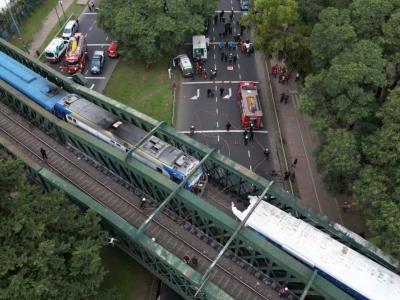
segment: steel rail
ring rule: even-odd
[[[123,201],[137,211],[143,216],[148,217],[148,215],[141,211],[138,207],[134,205],[123,196],[104,185],[98,180],[80,167],[49,144],[19,122],[15,120],[6,114],[2,108],[0,108],[0,113],[8,119],[9,119],[49,148],[89,177],[104,187]],[[183,243],[190,248],[199,255],[210,262],[214,261],[193,246],[187,242],[182,238],[175,234],[169,229],[167,227],[156,220],[153,220],[153,222],[173,236],[175,238]],[[235,280],[239,282],[250,290],[255,293],[263,299],[270,300],[270,298],[268,298],[240,279],[232,273],[219,264],[216,266]],[[42,160],[38,154],[30,149],[22,142],[0,127],[3,132],[35,156],[40,160]],[[65,179],[72,184],[76,186],[77,184],[73,182],[64,174],[56,168],[48,164],[49,167],[55,171]],[[97,202],[103,206],[105,204],[95,199],[97,198],[89,192],[83,187],[78,185],[79,189],[86,193]],[[163,215],[170,219],[171,219],[167,214],[163,213]],[[109,208],[113,210],[110,206]]]

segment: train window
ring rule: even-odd
[[[157,171],[160,173],[162,173],[162,169],[158,167],[157,166]]]
[[[116,144],[117,147],[121,147],[121,145],[117,143]]]

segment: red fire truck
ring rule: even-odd
[[[72,74],[83,71],[85,66],[86,59],[87,53],[87,47],[85,37],[82,32],[77,32],[70,38],[67,50],[65,56],[65,66],[62,67],[67,73]]]
[[[252,122],[255,129],[263,128],[263,114],[260,102],[257,86],[255,82],[240,82],[238,88],[237,94],[242,126],[245,128],[249,127]]]

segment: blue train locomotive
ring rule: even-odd
[[[78,95],[69,93],[0,51],[0,78],[39,105],[59,118],[91,134],[121,150],[127,152],[147,134],[144,130],[122,120],[117,116],[83,98]],[[151,168],[168,177],[175,182],[179,183],[199,164],[198,160],[175,147],[154,136],[150,136],[137,150],[132,153],[133,157]],[[203,171],[200,167],[184,186],[187,190],[196,185],[203,175]]]

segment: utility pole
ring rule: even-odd
[[[12,7],[11,0],[9,0],[8,6],[9,8],[9,13],[14,25],[15,26],[20,40],[22,44],[24,50],[29,54],[29,50],[26,46],[25,41],[24,41],[21,33],[17,22],[16,21],[12,12],[11,5]]]
[[[64,21],[66,21],[66,17],[64,9],[62,3],[64,1],[60,0],[59,2],[63,13],[64,19]]]
[[[55,6],[55,10],[58,20],[60,28],[62,27],[62,26],[59,15],[57,10],[57,6]]]

